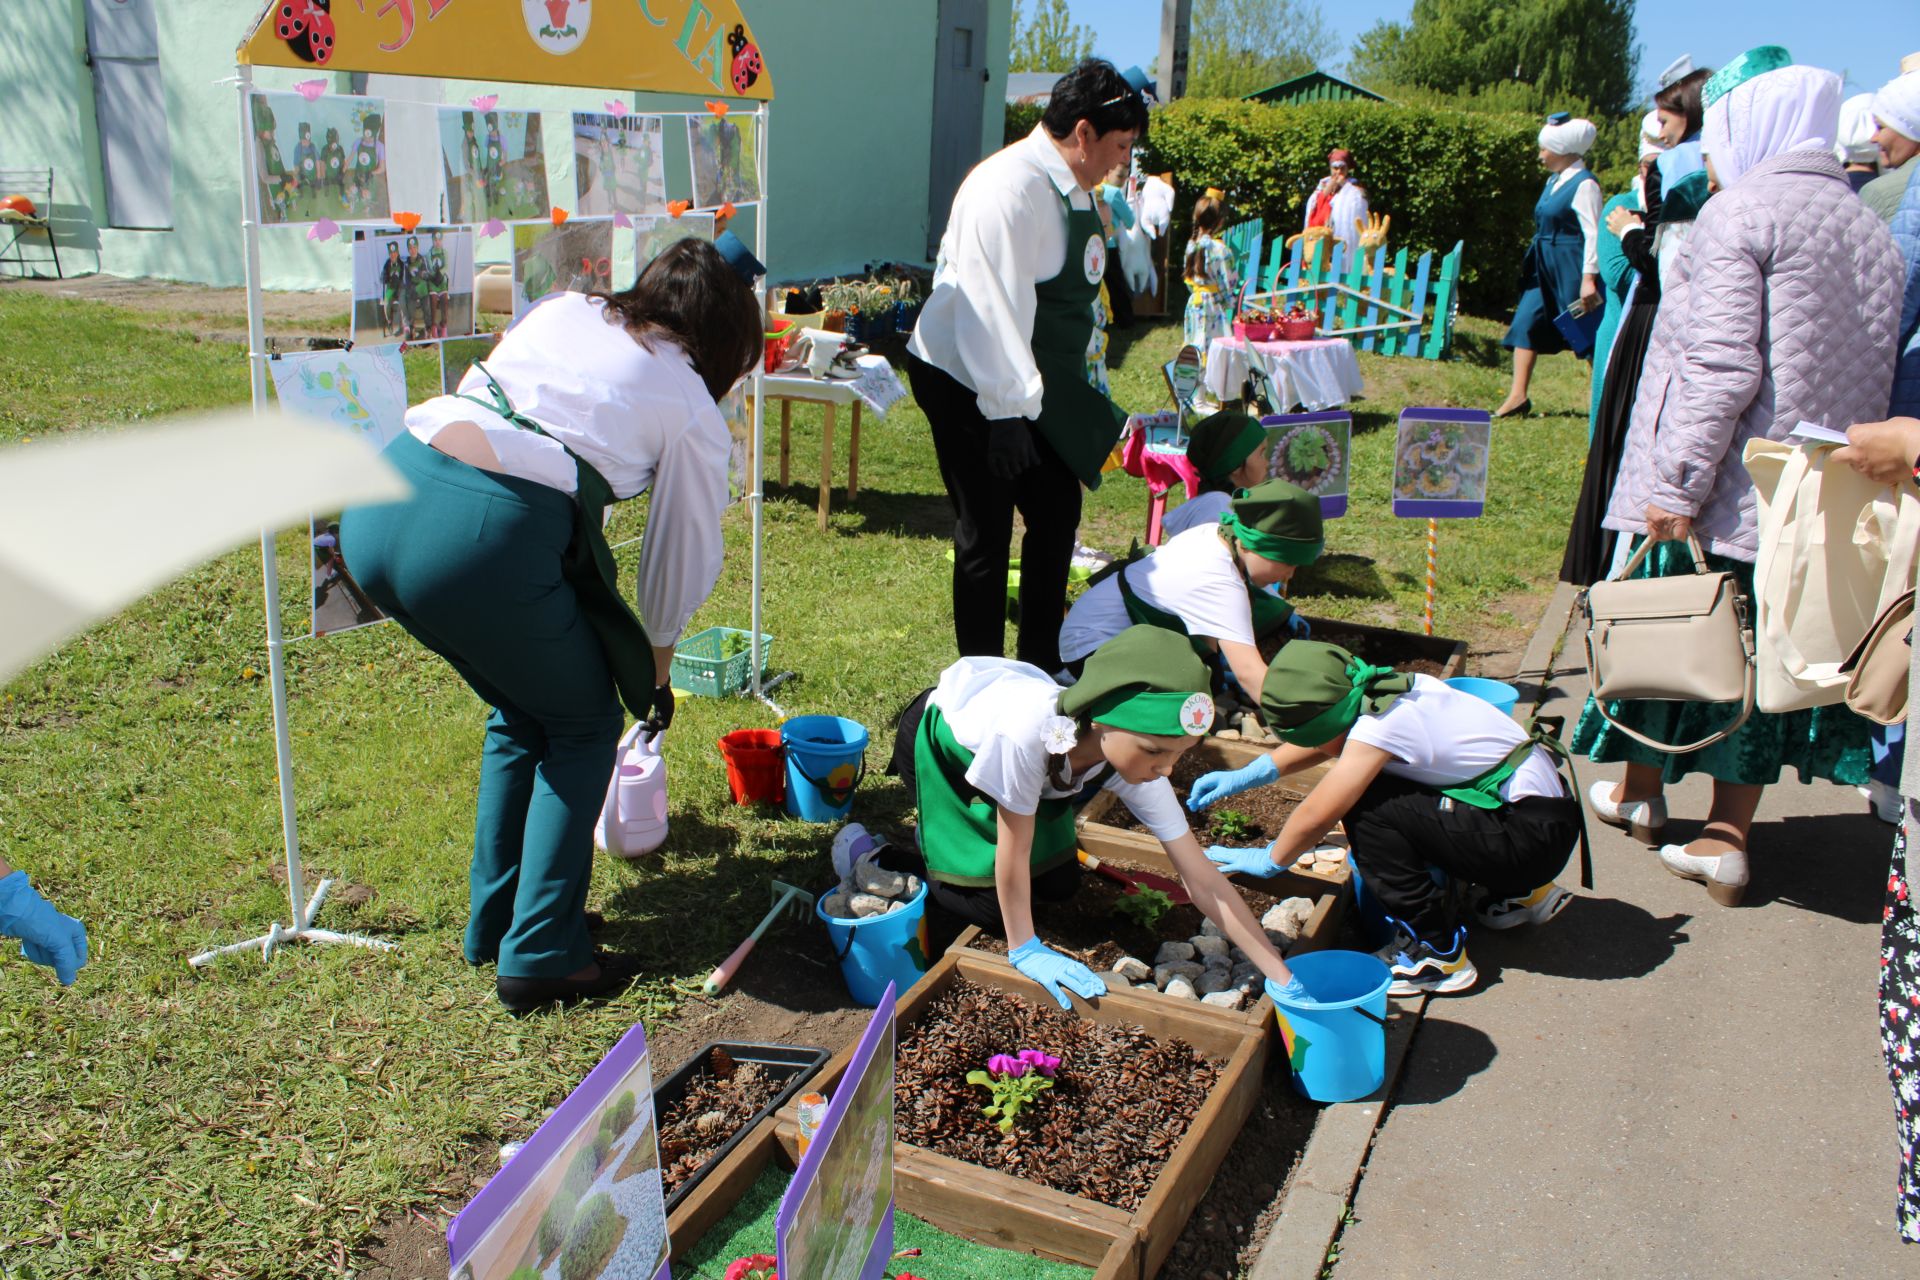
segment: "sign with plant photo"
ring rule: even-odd
[[[650,1064],[644,1028],[636,1024],[451,1223],[447,1233],[452,1280],[522,1280],[526,1277],[562,1276],[570,1280],[669,1280],[668,1238]]]
[[[1396,517],[1425,518],[1473,518],[1483,514],[1488,486],[1491,427],[1487,411],[1446,408],[1407,408],[1400,414],[1394,456],[1392,511]]]
[[[881,1280],[893,1252],[893,1173],[895,1026],[895,986],[889,983],[830,1101],[820,1129],[807,1148],[782,1199],[775,1220],[779,1275],[840,1280]]]
[[[1324,519],[1345,515],[1348,505],[1352,420],[1350,412],[1329,411],[1268,416],[1259,420],[1270,432],[1269,476],[1293,483],[1319,498]]]

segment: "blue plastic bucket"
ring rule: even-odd
[[[1444,681],[1448,686],[1476,697],[1493,705],[1504,714],[1511,715],[1518,702],[1519,692],[1513,685],[1498,681],[1474,677],[1453,677]]]
[[[1369,947],[1376,949],[1386,944],[1393,935],[1394,923],[1377,898],[1370,892],[1357,862],[1349,857],[1350,885],[1353,894],[1355,919]],[[1450,884],[1450,878],[1444,870],[1436,866],[1429,866],[1428,873],[1435,884],[1444,890]]]
[[[786,753],[786,808],[790,815],[814,822],[837,822],[847,818],[853,793],[864,776],[868,730],[856,721],[836,716],[813,715],[793,718],[781,726],[781,737]]]
[[[862,1006],[877,1007],[890,983],[902,994],[926,973],[928,944],[925,911],[927,889],[924,879],[916,895],[888,914],[855,919],[830,917],[825,910],[826,892],[816,897],[816,914],[825,923],[831,943],[852,998]]]
[[[1375,956],[1361,952],[1330,950],[1290,956],[1287,963],[1315,1000],[1276,1000],[1276,1012],[1289,1060],[1294,1088],[1309,1099],[1324,1102],[1344,1102],[1366,1097],[1380,1088],[1385,1078],[1385,1015],[1391,970]]]

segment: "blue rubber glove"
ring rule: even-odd
[[[1258,786],[1277,781],[1281,775],[1270,755],[1263,755],[1237,770],[1211,772],[1201,776],[1190,789],[1187,807],[1190,811],[1197,812],[1217,802]]]
[[[1272,978],[1266,979],[1264,986],[1266,994],[1278,1003],[1284,999],[1296,1001],[1310,1001],[1314,998],[1300,982],[1298,976],[1290,974],[1289,980],[1284,986],[1277,984]]]
[[[20,938],[26,958],[32,962],[53,968],[61,985],[72,985],[87,959],[88,947],[85,930],[78,921],[59,912],[31,887],[25,872],[16,870],[0,880],[0,934]]]
[[[1009,952],[1009,959],[1021,973],[1039,984],[1049,992],[1063,1010],[1072,1010],[1063,988],[1088,999],[1107,994],[1107,987],[1103,980],[1084,964],[1053,950],[1034,937]]]
[[[1296,610],[1290,614],[1287,620],[1287,624],[1293,638],[1300,639],[1306,639],[1310,637],[1311,629],[1309,622],[1301,613]]]
[[[1240,874],[1264,878],[1278,874],[1281,868],[1273,862],[1270,853],[1271,846],[1244,848],[1215,845],[1205,849],[1205,856],[1225,874]]]

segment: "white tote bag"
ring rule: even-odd
[[[1774,713],[1843,702],[1848,678],[1840,668],[1886,606],[1913,586],[1916,556],[1920,551],[1920,503],[1909,490],[1876,485],[1844,464],[1831,464],[1833,448],[1758,439],[1747,442],[1743,458],[1755,486],[1759,512],[1754,595],[1758,709]]]

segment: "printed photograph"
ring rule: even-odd
[[[389,212],[383,99],[325,94],[310,102],[296,93],[255,93],[250,100],[254,178],[258,188],[262,224],[311,223],[325,217],[337,222],[387,220]]]
[[[715,218],[710,214],[685,213],[676,218],[668,215],[634,217],[636,243],[635,256],[636,274],[671,244],[684,238],[700,238],[711,242],[715,237]]]
[[[890,1021],[873,1054],[868,1069],[856,1084],[846,1113],[832,1134],[812,1184],[806,1189],[785,1239],[784,1274],[812,1277],[859,1277],[893,1195],[893,1065],[895,1058],[895,1030]]]
[[[576,190],[574,214],[584,216],[665,212],[665,157],[662,151],[663,128],[661,117],[577,113],[573,115],[573,144]]]
[[[732,113],[720,117],[708,115],[687,120],[696,208],[716,208],[727,201],[737,205],[757,202],[761,197],[758,173],[758,143],[757,120],[752,116],[737,117]]]
[[[1319,498],[1324,516],[1331,517],[1345,514],[1349,482],[1351,416],[1344,413],[1312,413],[1262,418],[1262,424],[1272,432],[1269,473],[1273,478],[1287,480]]]
[[[542,298],[554,292],[604,290],[612,288],[613,227],[610,219],[570,219],[559,226],[535,224],[513,227],[513,313],[515,320]]]
[[[550,209],[540,115],[536,112],[444,108],[439,115],[441,148],[450,222],[481,224],[491,219],[514,221],[548,217]]]
[[[351,331],[356,341],[433,341],[475,334],[477,316],[473,291],[474,234],[471,227],[421,227],[409,232],[396,228],[355,232],[353,251],[353,305]]]
[[[1395,454],[1393,501],[1396,514],[1475,516],[1483,510],[1487,491],[1491,428],[1487,421],[1468,422],[1421,418],[1408,413],[1399,422]]]

